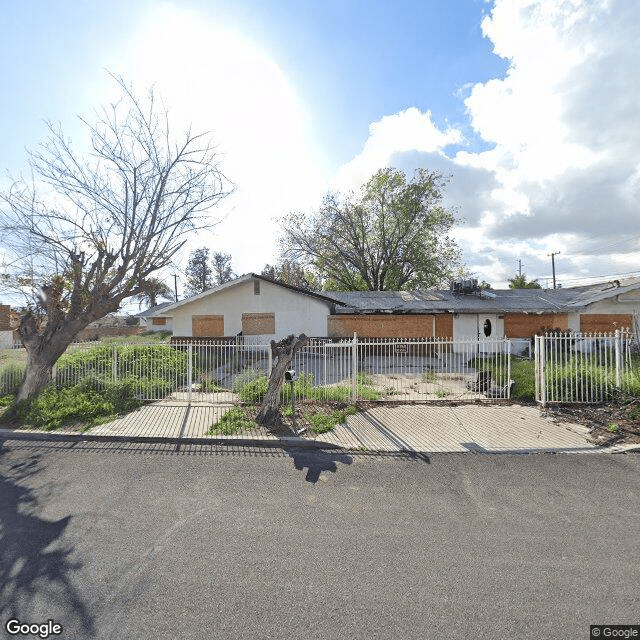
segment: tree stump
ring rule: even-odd
[[[305,334],[301,334],[297,337],[292,334],[278,342],[271,340],[272,360],[273,364],[269,379],[268,388],[256,418],[258,423],[268,428],[278,428],[282,423],[282,416],[280,410],[280,394],[284,379],[285,372],[290,369],[292,359],[297,351],[307,343],[308,339]]]

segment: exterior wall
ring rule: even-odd
[[[505,313],[504,318],[504,333],[507,338],[528,338],[535,335],[543,328],[550,328],[559,329],[565,331],[568,329],[568,316],[566,313],[562,314],[541,314]]]
[[[374,314],[368,315],[350,314],[348,315],[335,315],[327,317],[327,334],[332,337],[352,337],[355,331],[361,338],[372,337],[398,337],[402,338],[451,337],[453,324],[452,316],[447,314],[419,315],[406,315]]]
[[[168,316],[163,316],[165,317],[146,318],[146,325],[145,330],[152,332],[160,332],[164,331],[171,332],[173,331],[173,318]],[[155,321],[161,321],[164,320],[164,323]]]
[[[280,339],[290,334],[304,333],[309,336],[325,336],[327,329],[327,317],[330,312],[330,304],[266,281],[260,281],[260,295],[254,294],[254,280],[249,280],[170,310],[173,316],[173,335],[178,336],[192,336],[192,315],[224,315],[224,333],[228,336],[236,335],[242,331],[242,314],[275,314],[275,334],[262,334],[253,338],[256,340],[263,339],[267,342],[272,339]]]

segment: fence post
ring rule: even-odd
[[[188,396],[188,402],[191,403],[192,397],[192,390],[193,368],[193,344],[190,342],[188,345],[188,359],[187,374]]]
[[[117,356],[118,358],[116,345],[114,344],[112,347],[112,379],[115,384],[117,381]]]
[[[352,345],[352,400],[355,402],[357,399],[357,351],[358,345],[357,336],[357,332],[354,332],[354,335]]]
[[[619,389],[621,388],[621,375],[622,361],[621,343],[621,339],[620,330],[616,328],[615,335],[615,355],[616,377],[616,388]]]
[[[505,344],[507,351],[507,399],[511,399],[511,342],[509,338],[505,338]]]

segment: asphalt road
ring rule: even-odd
[[[311,451],[181,449],[160,445],[34,443],[0,440],[0,622],[15,616],[22,622],[41,623],[50,619],[64,627],[61,638],[184,639],[372,638],[588,639],[590,623],[640,623],[640,456],[596,454],[505,456],[445,453],[428,459],[386,458]]]

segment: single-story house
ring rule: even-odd
[[[543,329],[553,328],[586,332],[608,332],[623,328],[639,331],[640,305],[640,278],[555,290],[533,289],[480,290],[474,280],[458,281],[450,290],[396,291],[315,292],[285,284],[257,274],[250,273],[191,298],[150,310],[146,316],[148,330],[171,330],[174,336],[187,337],[254,336],[256,341],[279,339],[291,333],[305,333],[310,336],[351,337],[355,331],[360,337],[453,338],[528,339]]]

